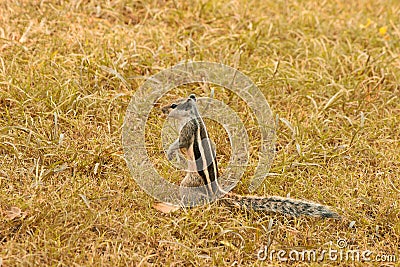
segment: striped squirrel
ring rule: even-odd
[[[180,131],[178,139],[171,144],[167,151],[167,156],[169,160],[173,159],[177,154],[180,149],[185,149],[188,160],[188,171],[186,176],[181,183],[181,187],[194,187],[206,185],[207,194],[214,194],[218,191],[224,195],[219,201],[221,201],[229,206],[235,206],[240,208],[279,213],[295,217],[303,215],[316,217],[340,219],[340,216],[325,206],[312,202],[274,196],[267,197],[251,196],[242,196],[237,194],[225,192],[219,185],[217,178],[219,177],[217,165],[215,149],[212,143],[208,137],[206,126],[198,111],[195,94],[191,94],[188,98],[181,99],[173,103],[162,108],[162,112],[166,115],[178,120],[180,125]]]

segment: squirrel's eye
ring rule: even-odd
[[[175,104],[171,104],[170,108],[171,107],[173,109],[174,109],[178,106]]]

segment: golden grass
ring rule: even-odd
[[[277,259],[257,261],[257,252],[272,240],[271,248],[327,248],[339,238],[346,239],[351,248],[372,251],[376,254],[396,254],[399,265],[400,223],[400,152],[400,6],[398,1],[371,0],[341,1],[179,1],[110,1],[100,4],[90,1],[22,1],[0,2],[0,265],[71,266],[162,265],[185,266],[252,266],[281,264]],[[183,60],[200,60],[218,62],[237,68],[250,77],[263,92],[275,114],[279,115],[276,157],[270,172],[277,174],[268,178],[256,194],[286,196],[307,199],[331,206],[344,217],[343,221],[286,218],[282,216],[232,210],[215,204],[164,215],[151,208],[153,200],[136,185],[124,161],[121,140],[121,128],[130,97],[146,78]],[[225,92],[216,90],[216,96],[235,108],[239,104]],[[214,141],[226,140],[219,128],[210,126]],[[352,262],[326,261],[326,265],[352,265]],[[227,142],[217,143],[220,151],[228,151]],[[315,266],[314,262],[291,262],[300,266]],[[158,143],[157,134],[149,134],[149,142]],[[244,181],[235,192],[247,193]],[[165,175],[171,172],[168,166],[159,169]],[[209,92],[198,89],[198,95],[208,96]],[[170,95],[161,102],[166,103],[175,96]],[[243,180],[251,178],[250,168]],[[110,69],[119,73],[123,78],[117,77]]]

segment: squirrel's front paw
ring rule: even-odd
[[[180,151],[173,151],[172,153],[168,153],[167,151],[167,157],[170,162],[175,166],[182,169],[186,169],[187,168],[187,164],[186,159],[183,155],[178,152]]]
[[[169,161],[173,161],[172,160],[177,158],[178,154],[178,152],[176,151],[172,151],[168,150],[167,153],[167,158]]]

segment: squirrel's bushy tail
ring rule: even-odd
[[[270,212],[279,213],[295,217],[302,216],[302,215],[315,217],[340,219],[340,216],[336,213],[332,211],[327,207],[316,203],[289,198],[285,198],[276,196],[267,197],[249,196],[243,196],[235,194],[229,193],[221,199],[226,205],[253,210]]]

